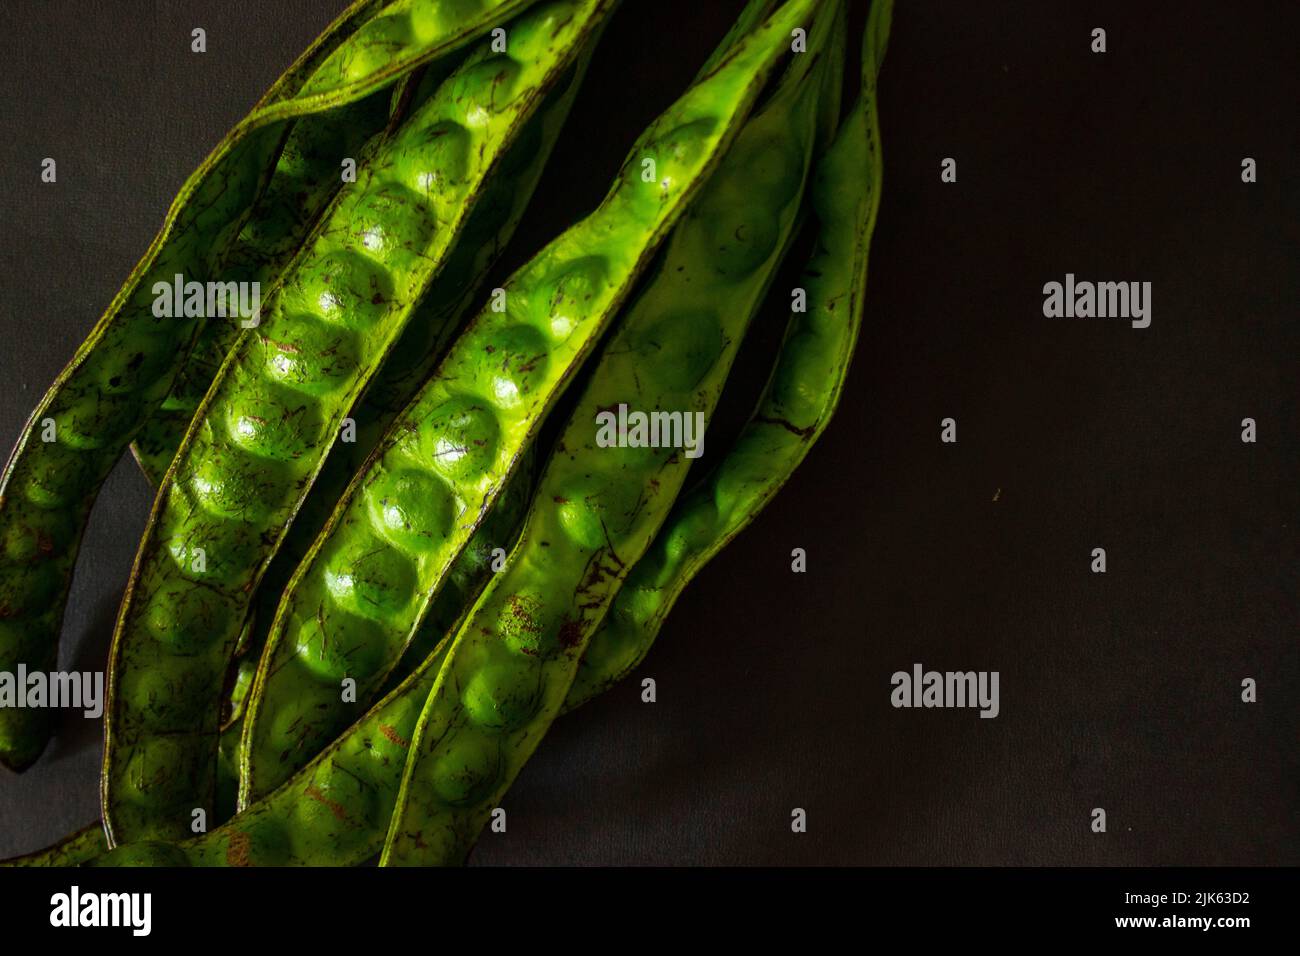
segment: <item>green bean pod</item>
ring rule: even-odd
[[[364,862],[378,852],[395,801],[410,741],[423,706],[444,661],[448,643],[445,639],[402,683],[281,787],[246,807],[239,815],[211,832],[176,845],[149,843],[120,847],[95,862],[100,866],[147,865],[346,865]],[[692,354],[689,336],[684,342],[683,354]],[[675,338],[663,344],[672,349]]]
[[[355,102],[424,63],[453,50],[526,5],[529,0],[480,0],[468,13],[463,6],[430,5],[410,0],[362,0],[347,11],[283,74],[254,109],[215,148],[181,188],[153,242],[77,352],[32,412],[0,478],[0,671],[50,671],[56,665],[58,637],[76,558],[95,496],[118,459],[165,398],[199,328],[199,317],[165,318],[154,315],[155,282],[171,282],[177,273],[198,281],[214,280],[213,265],[239,233],[266,181],[290,120]],[[0,765],[21,771],[39,758],[52,727],[48,709],[0,709]]]
[[[502,573],[494,576],[458,631],[420,717],[380,861],[380,865],[434,865],[463,863],[491,813],[560,712],[587,641],[598,626],[631,567],[648,548],[701,448],[609,445],[613,424],[602,415],[685,414],[679,439],[686,439],[685,422],[711,417],[744,334],[794,230],[817,130],[823,66],[817,55],[836,19],[838,3],[824,6],[810,34],[807,51],[742,134],[671,241],[658,273],[623,319],[549,461],[519,541]]]
[[[227,723],[222,726],[219,736],[216,789],[217,822],[223,822],[233,816],[237,794],[238,750],[242,725],[241,689],[245,692],[253,674],[249,669],[230,694],[233,712]],[[110,851],[109,843],[101,820],[96,821],[49,846],[31,853],[0,861],[0,867],[44,867],[77,866]]]
[[[838,159],[826,158],[818,171],[816,194],[823,227],[816,256],[808,269],[809,304],[819,317],[793,317],[772,381],[751,423],[705,487],[680,500],[655,541],[654,551],[636,565],[608,618],[588,649],[579,678],[570,689],[566,709],[575,707],[618,678],[631,664],[619,666],[619,654],[596,655],[597,644],[618,620],[626,596],[638,591],[635,602],[644,606],[658,578],[660,613],[639,615],[640,642],[647,646],[676,596],[702,562],[744,526],[780,486],[822,430],[834,409],[860,320],[866,249],[878,199],[880,178],[874,101],[870,100],[888,29],[888,4],[877,0],[869,22],[868,50],[873,56],[867,77],[868,91],[835,147]],[[278,862],[358,863],[373,853],[360,832],[349,828],[365,826],[345,801],[327,799],[329,792],[343,799],[342,786],[360,778],[363,793],[395,767],[403,759],[399,741],[409,739],[414,720],[412,701],[421,698],[443,661],[442,653],[431,656],[414,676],[294,780],[301,784],[311,773],[315,785],[287,786],[252,808],[234,824],[186,844],[183,852],[164,847],[152,854],[133,848],[115,851],[116,863],[272,864]],[[700,509],[707,511],[730,470],[753,490],[754,508],[724,508],[725,520],[711,519],[714,542],[685,575],[686,562],[677,562],[671,574],[643,574],[665,551],[665,542],[684,534],[697,543]],[[821,400],[822,411],[808,411],[819,403],[805,401],[802,414],[796,404],[776,397],[776,381],[803,382],[798,388],[810,391],[818,380],[832,383],[832,389]],[[321,851],[314,860],[283,856],[289,845],[274,821],[289,821],[293,845],[302,850],[301,838]],[[864,109],[869,112],[868,137],[856,135],[857,147],[848,146],[854,124],[860,124]],[[292,814],[297,807],[316,810],[320,827]],[[778,416],[808,433],[802,436],[774,421]],[[772,472],[765,459],[773,455],[780,468]],[[613,669],[599,676],[600,660]],[[835,308],[838,300],[848,300],[850,309]],[[361,837],[359,850],[351,843],[348,837]],[[38,853],[9,863],[21,863],[38,857]]]
[[[340,191],[299,254],[259,327],[245,329],[207,394],[160,488],[120,611],[110,655],[101,800],[108,836],[115,843],[187,833],[200,812],[212,812],[220,690],[252,593],[312,482],[346,414],[404,328],[418,300],[459,233],[489,173],[554,82],[563,76],[614,0],[574,0],[540,5],[511,23],[506,54],[485,41],[427,101],[374,151],[355,182]]]
[[[238,235],[212,273],[223,281],[256,282],[265,289],[289,260],[341,184],[341,159],[356,156],[367,141],[384,127],[388,117],[388,98],[383,91],[329,112],[310,115],[293,122],[267,186]],[[130,448],[143,472],[155,489],[161,482],[199,404],[240,332],[240,317],[211,316],[201,323],[193,348],[178,371],[167,398],[141,425]]]
[[[242,746],[241,807],[275,788],[355,718],[340,696],[340,683],[354,680],[359,700],[379,689],[411,639],[444,577],[549,409],[604,332],[642,268],[730,144],[795,28],[815,5],[814,0],[797,0],[739,45],[649,128],[636,145],[602,205],[520,269],[454,344],[432,378],[392,426],[364,472],[358,474],[288,586],[269,635],[250,698]]]
[[[477,296],[480,283],[510,241],[540,179],[590,60],[588,55],[581,58],[570,83],[550,96],[504,159],[499,173],[490,180],[447,264],[419,304],[418,311],[355,410],[356,442],[334,444],[323,468],[258,589],[255,614],[256,625],[249,634],[248,654],[260,655],[281,596],[293,572],[302,561],[352,478],[361,468],[386,429],[411,400],[432,371]],[[455,618],[456,602],[476,593],[483,554],[502,543],[494,528],[477,531],[466,552],[449,573],[447,584],[403,657],[405,662],[390,675],[385,693],[411,672],[436,645]],[[751,1],[700,73],[710,69],[734,42],[762,22],[778,0]]]
[[[492,574],[498,550],[503,557],[512,548],[520,533],[534,489],[536,476],[536,455],[531,447],[525,454],[525,461],[511,477],[492,509],[451,568],[425,616],[378,696],[383,696],[413,672],[423,660],[436,651],[447,635],[453,632],[464,611],[473,604]]]
[[[253,658],[252,667],[261,653],[283,591],[341,497],[353,475],[360,470],[390,424],[423,384],[476,299],[479,285],[512,236],[532,196],[579,89],[594,46],[594,41],[572,70],[572,76],[551,94],[525,127],[487,184],[446,264],[421,300],[414,316],[353,412],[355,441],[336,443],[260,584],[255,599],[250,641],[239,653]],[[523,507],[494,528],[490,519],[476,534],[467,555],[507,543],[499,539],[502,532],[516,530]],[[450,574],[471,590],[480,565],[471,557],[455,566]],[[369,698],[358,703],[369,706]]]
[[[258,613],[271,620],[285,584],[330,514],[326,501],[336,503],[351,477],[357,473],[387,427],[415,395],[436,364],[463,313],[467,311],[485,274],[510,240],[545,166],[590,58],[581,59],[570,87],[552,94],[554,105],[544,106],[503,161],[501,173],[493,179],[443,271],[421,302],[417,316],[361,401],[356,413],[358,441],[336,445],[258,592]],[[493,549],[513,545],[533,487],[531,473],[525,482],[513,477],[499,501],[453,566],[428,613],[379,696],[384,696],[399,684],[442,642],[463,608],[472,603],[486,578]],[[698,75],[702,76],[743,36],[763,22],[778,0],[751,0]]]
[[[365,148],[381,141],[376,135],[386,124],[394,126],[426,100],[459,64],[460,55],[443,57],[435,63],[410,72],[390,92],[383,89],[355,103],[293,121],[269,183],[233,245],[225,251],[219,274],[229,281],[255,281],[268,288],[284,268],[341,185],[341,159],[348,157],[363,165]],[[161,407],[144,422],[130,448],[147,480],[157,488],[180,445],[195,411],[240,335],[240,321],[215,317],[203,322],[193,346]]]
[[[864,41],[862,93],[816,172],[811,198],[819,226],[816,248],[803,272],[808,311],[791,314],[781,351],[758,407],[719,466],[678,503],[651,551],[634,567],[604,623],[587,648],[564,709],[576,708],[624,677],[642,661],[679,595],[700,568],[746,527],[786,482],[826,427],[839,402],[860,329],[870,245],[883,181],[875,87],[877,74],[886,50],[893,0],[874,0]]]

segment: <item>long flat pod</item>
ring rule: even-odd
[[[634,567],[609,614],[588,647],[565,705],[567,711],[589,700],[626,675],[642,661],[681,592],[701,567],[746,527],[786,482],[827,426],[839,402],[860,330],[870,245],[883,184],[875,80],[886,50],[893,0],[874,0],[864,37],[862,93],[819,167],[812,188],[812,203],[819,227],[815,251],[807,263],[801,284],[806,293],[808,311],[792,313],[774,371],[754,413],[723,460],[702,484],[680,499],[650,552]]]
[[[149,842],[124,846],[96,861],[96,865],[195,865],[210,866],[347,865],[361,863],[378,852],[392,811],[415,724],[446,656],[446,640],[411,675],[283,785],[244,808],[239,815],[211,832],[173,846]],[[748,296],[756,302],[765,283],[766,266],[756,265],[748,274],[737,268],[743,259],[755,257],[747,242],[732,238],[718,260],[700,248],[712,231],[707,219],[718,211],[707,206],[708,194],[701,195],[702,214],[682,223],[696,233],[695,240],[676,243],[676,256],[684,261],[701,254],[710,265],[695,264],[701,278],[710,277],[710,302],[721,307]],[[645,313],[651,329],[637,344],[657,354],[670,368],[678,357],[698,368],[710,359],[698,355],[698,340],[692,336],[660,335],[673,331],[665,326],[653,331],[654,313]],[[753,167],[773,191],[782,177],[769,174],[790,169],[780,150]],[[617,347],[606,350],[625,380],[637,363],[637,358]],[[661,287],[672,288],[673,265],[659,271]],[[752,148],[762,150],[766,136],[747,137]],[[734,196],[735,185],[716,194],[721,201]],[[713,266],[724,261],[732,265],[711,276]],[[741,156],[734,165],[749,166],[752,156]],[[797,194],[798,182],[784,185]],[[729,216],[734,230],[736,211]]]
[[[0,478],[0,671],[49,671],[55,666],[59,631],[77,554],[94,499],[113,465],[166,396],[198,328],[198,316],[168,318],[154,314],[155,283],[170,282],[178,274],[206,282],[215,257],[237,235],[265,180],[290,120],[358,101],[423,63],[451,51],[527,4],[528,0],[484,0],[464,15],[453,5],[365,0],[346,11],[272,87],[254,110],[221,141],[180,189],[151,245],[81,346],[32,412]],[[50,719],[46,709],[0,709],[0,764],[19,771],[36,760],[49,737]]]
[[[216,282],[257,283],[261,289],[269,287],[341,185],[342,159],[357,157],[360,150],[388,122],[388,95],[382,90],[355,103],[293,120],[265,191],[259,197],[237,236],[221,253],[210,274]],[[173,459],[197,407],[238,335],[244,318],[236,314],[202,317],[193,347],[178,369],[167,397],[143,420],[130,447],[147,479],[156,489]]]
[[[408,73],[391,89],[382,89],[356,102],[293,120],[269,183],[234,242],[224,251],[217,273],[223,281],[256,282],[268,287],[278,276],[342,183],[342,160],[349,157],[358,165],[364,162],[362,146],[375,144],[374,135],[387,124],[396,125],[430,95],[459,64],[460,53]],[[205,319],[162,404],[142,424],[131,447],[140,468],[156,489],[181,444],[193,415],[240,334],[242,318],[213,316]]]
[[[188,831],[202,813],[210,812],[221,685],[250,597],[317,471],[344,415],[397,339],[423,290],[442,263],[496,161],[611,7],[613,0],[577,0],[541,5],[511,23],[506,53],[487,41],[378,149],[352,184],[340,191],[291,269],[262,324],[244,331],[205,398],[159,491],[120,611],[110,654],[102,801],[107,830],[113,842]]]
[[[823,65],[817,56],[836,18],[837,4],[824,5],[803,52],[764,108],[749,124],[673,238],[657,273],[619,326],[546,467],[518,545],[471,610],[450,646],[416,728],[380,865],[429,865],[462,863],[494,809],[560,712],[584,649],[632,565],[650,544],[702,448],[707,418],[711,417],[746,329],[764,294],[793,232],[816,135]]]
[[[242,758],[241,805],[278,784],[357,716],[339,700],[342,681],[355,680],[359,699],[378,689],[412,637],[444,577],[551,407],[610,323],[641,270],[733,140],[772,68],[789,46],[789,35],[817,5],[815,0],[792,0],[723,59],[652,125],[633,148],[615,184],[595,212],[560,236],[514,275],[451,348],[426,386],[394,423],[364,472],[358,474],[288,587],[271,630],[248,705]]]
[[[413,398],[434,367],[464,318],[477,306],[478,287],[507,244],[526,209],[580,87],[595,44],[594,38],[565,81],[552,92],[503,158],[466,223],[463,233],[449,252],[445,266],[431,284],[402,335],[351,414],[356,434],[335,444],[257,590],[248,645],[239,650],[256,665],[284,589],[350,483],[394,419]],[[477,535],[479,545],[494,541],[501,528],[483,527]],[[473,557],[455,566],[468,574]]]
[[[256,600],[256,619],[247,653],[260,655],[283,590],[338,502],[352,477],[360,470],[390,424],[412,400],[433,371],[463,319],[477,304],[478,286],[508,244],[540,178],[588,64],[589,55],[581,58],[569,85],[553,93],[503,161],[501,170],[493,177],[444,268],[422,300],[413,319],[354,411],[356,441],[336,443],[262,582]],[[733,44],[763,21],[779,0],[751,0],[699,74],[709,71]],[[425,623],[422,649],[413,641],[406,654],[410,664],[406,672],[390,677],[399,681],[428,654],[442,635],[436,623]],[[455,595],[439,595],[436,602],[447,609]],[[445,622],[448,616],[430,611],[430,618]],[[495,539],[479,531],[480,545]],[[461,561],[448,575],[455,579]]]
[[[417,312],[352,413],[356,428],[355,441],[336,443],[259,586],[246,643],[241,637],[239,673],[252,677],[281,597],[291,576],[307,554],[353,476],[358,473],[392,421],[407,406],[430,375],[462,321],[478,303],[478,286],[510,241],[539,180],[585,74],[591,50],[574,67],[572,80],[553,92],[503,160],[500,169],[491,180],[443,269],[417,307]],[[505,514],[506,521],[485,520],[447,575],[445,584],[384,688],[385,693],[407,676],[437,646],[466,600],[476,595],[487,556],[494,548],[509,546],[517,533],[517,521]],[[779,0],[751,0],[698,75],[708,71],[734,43],[763,21]],[[368,707],[372,700],[359,698],[356,704]],[[508,540],[501,534],[510,528]]]
[[[451,571],[398,665],[390,675],[383,689],[384,695],[403,681],[430,654],[435,652],[452,629],[460,613],[476,599],[479,587],[465,587],[459,581],[467,576],[461,566],[485,565],[490,541],[501,547],[511,546],[518,535],[518,527],[508,542],[503,543],[499,533],[485,534],[492,522],[485,522]],[[824,52],[828,57],[824,72],[824,89],[818,109],[819,113],[815,152],[820,153],[828,143],[839,117],[844,51],[843,33],[845,10],[841,7],[839,21],[831,28],[834,32]],[[778,4],[778,0],[750,0],[722,41],[697,75],[702,76],[712,69],[731,47],[764,21]],[[466,560],[472,552],[477,552],[472,563]],[[803,69],[803,63],[790,67]],[[677,228],[686,228],[685,222]]]

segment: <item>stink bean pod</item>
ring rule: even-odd
[[[679,500],[654,539],[653,549],[637,563],[583,659],[599,669],[594,646],[615,619],[618,603],[635,591],[642,609],[660,603],[662,613],[643,615],[632,623],[642,632],[633,638],[647,646],[676,596],[695,571],[762,507],[820,434],[836,405],[860,319],[868,235],[875,216],[879,175],[874,103],[855,108],[854,119],[869,108],[868,147],[856,157],[842,134],[819,170],[813,200],[822,228],[806,281],[814,317],[793,316],[773,377],[750,424],[705,485]],[[257,865],[361,862],[374,851],[373,821],[386,819],[391,808],[393,779],[415,730],[418,713],[446,660],[446,642],[412,676],[293,779],[218,830],[175,847],[148,843],[122,847],[96,862],[102,865],[156,864]],[[864,101],[874,94],[874,78],[887,34],[889,6],[877,0],[869,22]],[[618,653],[598,658],[608,667],[607,680],[570,685],[564,708],[583,702],[583,689],[598,690],[623,671]],[[633,587],[643,569],[655,565],[654,554],[664,548],[683,557],[646,589]],[[484,712],[510,715],[493,700],[517,695],[489,694],[477,703]],[[816,401],[817,383],[828,383],[830,395]]]
[[[699,569],[748,525],[784,484],[823,432],[837,406],[857,342],[863,307],[870,245],[883,182],[875,81],[886,50],[893,0],[874,0],[864,40],[862,92],[818,168],[812,187],[812,207],[819,225],[815,250],[803,272],[809,310],[792,314],[773,373],[756,409],[725,458],[703,483],[681,498],[650,552],[634,567],[604,623],[589,644],[566,703],[566,710],[579,706],[625,676],[642,661],[677,598]]]
[[[122,846],[96,861],[96,865],[197,865],[201,866],[348,865],[364,862],[380,849],[388,819],[394,807],[410,740],[424,704],[444,662],[449,642],[445,640],[407,677],[365,715],[280,787],[245,807],[237,816],[209,833],[174,845],[150,844]],[[662,342],[646,340],[640,344],[654,353],[675,348],[676,338],[669,336]],[[637,360],[625,353],[620,361],[625,373]],[[671,364],[673,354],[663,354],[660,361]],[[682,250],[696,248],[694,243],[684,243]],[[695,355],[688,344],[682,354]]]
[[[206,396],[160,488],[123,601],[110,651],[101,800],[106,827],[112,843],[187,833],[193,812],[212,809],[221,685],[255,587],[318,471],[343,417],[392,346],[463,225],[489,172],[553,83],[562,77],[613,0],[573,0],[538,5],[511,23],[509,51],[501,54],[484,42],[418,110],[373,151],[355,183],[340,190],[284,278],[263,323],[244,331]]]
[[[746,38],[650,126],[634,146],[612,189],[594,212],[555,240],[505,282],[503,312],[488,304],[453,345],[430,380],[392,426],[364,470],[358,474],[290,582],[271,629],[248,705],[241,758],[241,806],[274,789],[353,719],[337,694],[341,679],[355,680],[359,697],[378,689],[401,657],[447,573],[551,407],[608,326],[645,264],[727,150],[788,42],[791,30],[804,21],[817,0],[791,0],[769,22]]]
[[[111,849],[101,820],[96,821],[47,847],[30,853],[0,861],[0,867],[53,867],[78,866],[107,852]],[[237,757],[242,719],[240,686],[236,686],[229,696],[233,714],[223,726],[219,735],[216,792],[217,823],[223,822],[233,815],[237,790]],[[241,688],[245,691],[252,674],[248,671]]]
[[[362,0],[348,10],[282,75],[253,110],[214,149],[181,188],[153,242],[77,352],[39,402],[23,430],[0,478],[0,671],[49,671],[55,666],[59,631],[76,558],[94,499],[112,467],[165,398],[197,332],[197,317],[164,318],[154,314],[155,282],[170,282],[177,273],[198,281],[209,281],[216,256],[237,236],[265,182],[289,121],[363,99],[416,67],[467,43],[497,20],[523,8],[530,0],[482,0],[472,6]],[[0,709],[0,765],[22,771],[39,757],[51,733],[49,711],[42,709]]]
[[[409,742],[422,707],[443,659],[441,653],[432,654],[401,684],[278,789],[244,808],[238,815],[205,834],[174,844],[151,841],[125,844],[94,860],[92,866],[168,865],[219,866],[344,866],[361,864],[379,852],[388,818],[395,801]]]
[[[509,241],[530,200],[581,83],[596,38],[564,81],[550,95],[507,152],[467,221],[462,235],[448,255],[447,263],[426,292],[406,329],[352,413],[355,429],[354,440],[336,442],[257,590],[250,641],[241,654],[260,656],[282,592],[341,497],[352,476],[357,473],[395,417],[416,394],[474,302],[481,281]],[[477,531],[470,552],[509,544],[499,536],[516,528],[523,511],[520,507]],[[460,561],[450,574],[472,591],[477,565]],[[372,701],[367,698],[356,701],[363,709]]]
[[[221,282],[256,282],[263,289],[281,271],[341,183],[340,161],[345,157],[356,158],[361,147],[386,124],[389,96],[382,90],[356,102],[325,113],[309,115],[293,122],[268,184],[239,233],[212,272]],[[182,440],[193,415],[225,357],[239,336],[241,316],[209,316],[201,325],[191,351],[179,369],[167,397],[143,423],[130,447],[141,469],[154,488],[158,487]]]
[[[838,2],[821,4],[807,47],[762,109],[749,123],[672,238],[656,274],[620,323],[548,462],[519,541],[503,572],[493,577],[457,632],[418,722],[380,860],[382,866],[462,863],[491,813],[562,708],[583,651],[632,565],[649,546],[686,478],[693,454],[681,448],[686,417],[701,421],[711,416],[746,330],[793,232],[815,140],[824,66],[816,55],[838,17]],[[634,442],[611,444],[596,425],[615,408],[679,418],[679,440],[639,446]],[[788,33],[799,10],[792,3],[768,20]]]
[[[219,273],[228,281],[256,281],[268,287],[279,275],[342,183],[342,160],[350,157],[358,166],[365,162],[364,150],[382,141],[376,134],[387,124],[394,126],[427,99],[459,64],[458,54],[408,73],[391,91],[382,90],[331,111],[309,115],[293,121],[265,193],[259,199],[234,244],[226,250]],[[147,479],[156,489],[180,444],[196,409],[239,336],[240,320],[212,317],[204,323],[162,406],[145,421],[130,448]]]

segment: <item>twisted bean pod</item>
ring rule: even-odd
[[[420,304],[414,318],[355,413],[358,425],[358,442],[336,444],[303,510],[329,496],[330,472],[336,489],[341,488],[379,436],[374,436],[412,396],[434,357],[442,351],[436,341],[449,335],[455,319],[512,234],[532,194],[564,122],[590,58],[590,48],[580,58],[572,79],[552,95],[519,135],[471,216],[444,270]],[[494,548],[508,549],[517,536],[532,487],[533,469],[525,464],[514,477],[453,567],[443,590],[393,676],[393,686],[411,674],[453,626],[461,608],[470,604],[487,578]],[[241,660],[228,699],[230,710],[219,736],[215,805],[218,822],[230,818],[236,805],[242,712],[262,644],[255,638],[241,637],[241,643],[251,643],[250,656]],[[74,866],[108,850],[101,822],[97,821],[45,850],[0,863],[4,865]],[[308,515],[300,513],[257,594],[275,590],[268,613],[273,615],[279,588],[272,584],[276,566],[295,551],[290,543],[302,527],[313,527]],[[415,103],[427,98],[430,88],[413,93]],[[421,87],[430,83],[427,73]]]
[[[873,223],[879,185],[878,155],[873,134],[869,154],[877,163],[851,161],[844,134],[835,143],[842,161],[825,160],[818,176],[818,209],[823,225],[817,256],[809,267],[809,301],[824,313],[819,320],[794,316],[774,376],[756,415],[716,474],[724,473],[736,455],[745,459],[739,472],[755,490],[770,485],[752,510],[742,509],[741,527],[776,490],[824,426],[836,402],[860,316],[860,292],[865,274],[866,238],[853,234],[847,222]],[[285,787],[221,830],[185,844],[185,849],[144,846],[118,849],[107,862],[194,863],[244,863],[311,862],[288,855],[315,846],[319,862],[357,862],[370,854],[348,838],[366,839],[353,828],[365,824],[344,797],[358,779],[366,794],[401,762],[401,748],[385,746],[409,738],[412,700],[420,699],[444,657],[435,653],[397,693],[391,695],[293,782],[300,783],[310,774],[325,787]],[[784,379],[807,391],[810,383],[822,380],[834,383],[834,395],[823,400],[824,412],[805,414],[813,402],[798,403],[776,398],[777,382]],[[656,551],[678,531],[692,525],[697,508],[683,508],[684,502],[709,502],[699,491],[680,502],[656,539]],[[835,198],[860,194],[870,195],[869,217],[841,214],[839,230],[829,228]],[[887,34],[888,8],[878,0],[873,9],[868,47],[879,61]],[[775,450],[777,463],[790,462],[782,475],[765,478],[764,449]],[[809,435],[790,438],[792,430],[765,420],[773,410],[790,424],[808,423]],[[565,709],[582,703],[581,690],[604,685],[598,680],[572,685]],[[620,600],[652,557],[648,556],[635,567]],[[724,532],[736,509],[722,509],[728,520],[712,522],[715,530]],[[835,284],[852,308],[836,310]],[[813,280],[838,272],[820,288]],[[871,103],[869,128],[875,133],[875,112]],[[846,269],[848,248],[853,250],[853,269]],[[864,168],[870,170],[870,182],[858,182]],[[874,89],[875,64],[867,74]],[[320,820],[315,826],[309,818],[313,809]],[[396,705],[407,703],[406,718]],[[860,197],[850,207],[861,211]],[[846,272],[860,275],[857,281],[846,277]],[[606,622],[605,630],[617,613],[617,607]],[[766,434],[766,442],[748,440]],[[679,594],[683,579],[668,601]],[[725,482],[710,479],[713,488]]]
[[[357,102],[293,121],[265,193],[259,199],[233,246],[225,252],[220,274],[233,281],[259,281],[264,287],[277,278],[340,186],[340,158],[351,157],[364,164],[364,149],[380,141],[376,135],[386,123],[395,126],[428,98],[458,65],[460,56],[443,56],[438,62],[411,71],[390,92],[382,89]],[[213,318],[203,322],[193,346],[161,407],[145,421],[130,448],[148,481],[157,488],[180,445],[195,411],[240,335],[240,323]]]
[[[123,451],[163,401],[198,329],[195,319],[161,319],[153,314],[153,285],[179,273],[202,282],[213,278],[212,263],[238,234],[269,172],[290,120],[360,100],[418,66],[452,50],[524,6],[529,0],[479,0],[469,13],[403,0],[363,0],[344,13],[277,81],[250,114],[221,141],[180,189],[151,245],[79,349],[34,409],[0,477],[0,670],[49,671],[55,666],[59,631],[76,558],[95,496]],[[50,716],[46,709],[0,709],[0,765],[22,771],[39,757],[50,735]]]
[[[260,654],[280,597],[294,569],[300,564],[352,476],[357,473],[387,427],[409,403],[442,356],[447,341],[472,302],[483,278],[514,233],[562,128],[591,56],[581,57],[573,79],[563,90],[554,92],[511,149],[471,217],[444,270],[422,300],[417,314],[356,409],[357,442],[336,444],[258,590],[256,618],[258,623],[249,654]],[[385,695],[407,677],[439,645],[463,607],[471,603],[485,581],[491,549],[514,543],[527,503],[526,495],[511,493],[524,484],[514,478],[499,501],[451,569],[442,588],[380,695]],[[708,72],[734,43],[764,20],[778,0],[751,0],[696,78]]]
[[[718,468],[678,503],[651,551],[634,568],[603,624],[587,648],[564,710],[572,710],[623,678],[642,661],[679,595],[700,568],[747,526],[782,487],[827,426],[839,402],[860,329],[870,245],[883,181],[875,83],[886,50],[893,0],[874,0],[864,39],[862,93],[819,167],[812,186],[812,205],[820,226],[816,248],[803,273],[809,311],[791,314],[781,352],[757,409]]]
[[[496,54],[486,42],[376,151],[354,184],[340,191],[274,298],[269,319],[243,333],[197,413],[158,494],[122,605],[110,655],[101,807],[111,842],[187,832],[194,811],[211,812],[221,684],[254,589],[308,488],[345,414],[395,341],[460,229],[486,177],[550,86],[563,75],[613,0],[576,0],[543,5],[512,23],[509,53]]]
[[[818,15],[807,49],[758,116],[751,120],[671,242],[659,272],[620,325],[547,466],[521,537],[503,572],[492,579],[457,633],[419,719],[380,861],[382,866],[462,863],[490,814],[560,711],[587,641],[599,624],[631,566],[647,548],[684,483],[691,456],[664,447],[603,447],[594,424],[607,409],[682,410],[700,420],[712,415],[742,338],[793,231],[816,134],[823,65],[816,56],[836,20],[838,4],[831,4]]]
[[[566,82],[552,92],[502,160],[499,169],[487,184],[446,264],[420,302],[417,311],[352,414],[356,427],[355,442],[336,442],[257,591],[249,642],[239,653],[252,658],[248,666],[255,669],[281,597],[293,573],[304,558],[347,487],[398,413],[410,402],[431,371],[477,295],[478,286],[509,241],[530,200],[586,72],[594,39]],[[464,594],[474,593],[473,579],[482,565],[471,555],[507,544],[499,535],[516,530],[522,507],[498,527],[482,527],[451,573],[465,586]],[[357,702],[369,706],[370,699]]]
[[[256,203],[245,224],[212,273],[223,281],[257,282],[265,289],[292,255],[340,185],[340,159],[354,156],[388,119],[388,98],[383,91],[326,113],[310,115],[293,122],[266,189]],[[182,440],[195,410],[240,332],[240,317],[212,317],[202,321],[193,348],[179,369],[166,400],[142,424],[130,448],[151,485],[158,487]]]
[[[150,842],[120,847],[97,862],[101,865],[130,865],[134,864],[265,865],[360,862],[377,852],[394,802],[410,736],[444,656],[441,649],[424,660],[413,674],[283,786],[252,804],[230,822],[205,835],[174,846]],[[651,131],[674,128],[683,111],[674,108]],[[754,76],[754,86],[761,85],[761,77]],[[643,147],[636,148],[632,155],[635,160]],[[688,94],[686,102],[701,100]]]
[[[732,140],[788,37],[812,3],[800,0],[741,45],[652,125],[634,148],[613,189],[594,213],[559,237],[505,284],[503,312],[487,305],[451,349],[428,384],[391,427],[366,469],[357,475],[289,585],[272,627],[250,698],[242,751],[240,806],[277,786],[356,717],[338,693],[342,679],[355,680],[359,700],[379,688],[409,643],[447,571],[559,394],[606,328],[641,269]],[[643,158],[656,168],[652,181],[642,177]]]

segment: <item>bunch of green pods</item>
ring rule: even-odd
[[[776,495],[833,417],[857,343],[882,178],[876,90],[893,4],[874,0],[867,18],[856,97],[843,111],[848,5],[840,0],[750,0],[692,83],[636,140],[601,203],[538,250],[511,262],[512,238],[561,136],[593,135],[567,123],[615,0],[362,1],[352,6],[274,86],[182,189],[155,244],[32,416],[0,485],[0,668],[51,669],[76,552],[97,491],[129,444],[158,491],[118,616],[110,655],[100,821],[9,866],[461,864],[553,720],[619,682],[644,659],[681,591]],[[796,302],[759,403],[736,436],[705,454],[705,434],[754,319],[777,302]],[[264,286],[261,314],[155,318],[147,296],[156,279],[176,275]],[[0,709],[0,762],[19,770],[38,759],[50,731],[38,712]],[[614,423],[631,410],[662,424],[664,441],[634,441]],[[795,290],[776,282],[801,233],[813,246]],[[495,290],[483,286],[500,259],[514,270]]]

